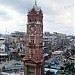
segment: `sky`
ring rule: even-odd
[[[70,35],[75,35],[74,30],[75,30],[74,27],[74,0],[37,0],[37,5],[40,6],[43,12],[44,19],[43,23],[44,21],[43,25],[44,23],[44,30],[42,31],[46,32],[44,31],[49,31],[51,33],[56,32],[65,34]],[[11,33],[15,31],[17,31],[26,32],[27,28],[27,14],[28,10],[30,10],[33,6],[35,4],[35,0],[0,0],[0,33],[6,34]]]

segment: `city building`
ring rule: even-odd
[[[5,52],[5,38],[4,37],[0,37],[0,52]]]
[[[73,62],[75,65],[75,55],[74,55],[70,57],[69,58],[69,62]]]
[[[44,53],[48,53],[59,49],[63,50],[64,45],[67,43],[66,40],[66,35],[61,33],[54,32],[53,34],[49,32],[45,32],[43,35],[43,47],[44,45],[43,49]]]
[[[50,32],[45,32],[43,35],[43,51],[44,53],[48,53],[52,51],[53,46],[56,46],[57,42],[57,36],[53,34],[50,34]]]
[[[6,44],[6,50],[9,54],[10,53],[11,58],[10,56],[11,60],[12,59],[16,58],[17,60],[17,58],[20,59],[24,57],[25,49],[24,41],[25,39],[25,34],[26,36],[25,32],[23,32],[15,31],[15,32],[8,35],[6,35],[5,46]]]
[[[10,54],[6,53],[5,44],[5,40],[6,40],[4,37],[0,37],[0,62],[9,60],[9,55]]]

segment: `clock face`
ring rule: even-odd
[[[36,29],[35,26],[31,26],[30,29],[33,33]]]

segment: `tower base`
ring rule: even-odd
[[[31,61],[27,61],[25,62],[24,63],[24,75],[44,75],[44,70],[43,63],[38,62],[40,63],[36,63]]]

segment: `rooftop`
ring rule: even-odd
[[[62,54],[64,52],[62,51],[56,51],[52,52],[52,54]]]
[[[70,57],[70,59],[75,60],[75,55],[74,55]]]

